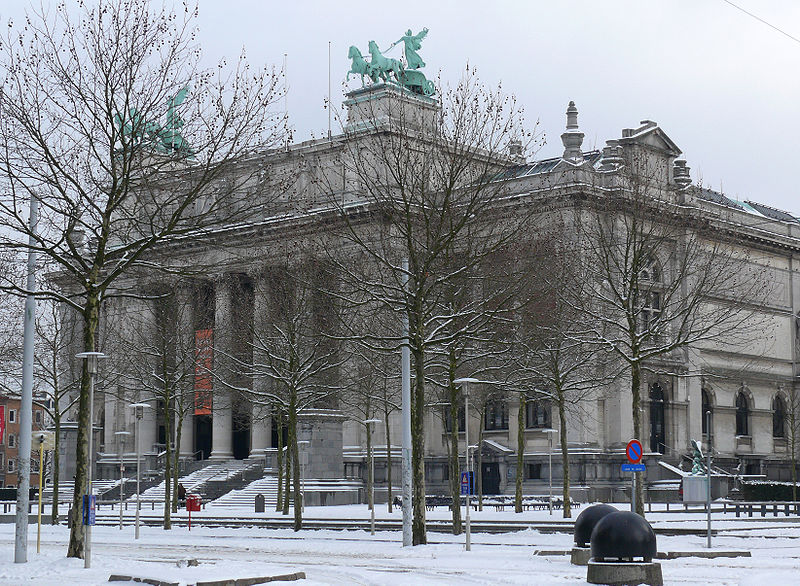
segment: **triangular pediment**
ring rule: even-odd
[[[680,156],[682,152],[680,149],[658,125],[654,121],[644,120],[639,128],[633,129],[624,129],[622,138],[618,140],[621,144],[630,143],[647,146],[653,149],[663,152],[668,155],[674,157]]]

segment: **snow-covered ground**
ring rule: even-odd
[[[366,531],[309,531],[203,528],[176,528],[170,531],[142,526],[140,540],[133,539],[133,527],[94,527],[93,568],[84,570],[82,560],[64,558],[69,530],[63,526],[43,526],[42,553],[36,554],[36,526],[30,526],[29,563],[13,564],[13,524],[0,524],[0,584],[53,586],[108,584],[109,574],[126,574],[191,584],[197,581],[305,572],[307,579],[297,584],[402,584],[585,584],[586,568],[570,565],[568,557],[535,555],[537,550],[568,550],[573,543],[570,533],[542,533],[532,530],[502,534],[473,534],[473,551],[464,551],[464,537],[429,532],[429,546],[402,548],[400,532],[379,532],[372,536]],[[800,583],[800,523],[780,517],[751,520],[715,515],[714,526],[724,531],[713,539],[714,550],[750,550],[752,558],[685,558],[661,561],[665,584],[732,584],[781,586]],[[705,551],[704,536],[658,536],[658,551]],[[369,518],[365,505],[341,507],[306,507],[307,518]],[[703,528],[703,515],[682,513],[654,514],[648,517],[655,526]],[[474,515],[480,519],[546,521],[551,519],[546,510],[523,513],[485,511]],[[398,518],[398,511],[389,516],[385,508],[377,507],[378,518]],[[441,508],[430,515],[436,518],[447,518],[447,511]],[[245,510],[231,509],[227,514],[245,516]],[[187,567],[188,559],[198,559],[198,567]]]

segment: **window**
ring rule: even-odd
[[[38,410],[34,411],[34,420],[36,424],[41,425],[42,423],[42,411]]]
[[[12,409],[8,411],[8,422],[11,423],[15,423],[16,421],[16,410]]]
[[[737,395],[735,403],[736,411],[736,436],[745,436],[749,435],[749,429],[748,425],[749,421],[749,407],[747,398],[744,392],[740,391]]]
[[[487,403],[485,418],[485,430],[508,430],[508,414],[506,402],[502,400],[492,400]]]
[[[541,474],[542,464],[538,463],[528,463],[526,466],[526,479],[541,479]]]
[[[540,400],[528,400],[525,405],[526,411],[526,428],[551,428],[550,407],[548,402]]]
[[[0,470],[2,470],[4,462],[4,454],[0,453]]]
[[[641,271],[639,277],[639,281],[643,285],[634,291],[636,300],[640,313],[637,326],[639,333],[644,333],[649,331],[656,327],[662,310],[662,304],[661,293],[653,288],[652,284],[657,284],[661,282],[661,272],[656,262],[652,259],[645,262],[645,266]]]
[[[710,413],[712,409],[711,404],[709,393],[704,389],[701,391],[702,403],[701,411],[702,429],[702,433],[707,436],[709,432],[709,417],[708,413]],[[713,429],[713,423],[712,426]]]
[[[452,431],[452,420],[450,406],[448,405],[444,407],[444,421],[445,429],[448,433]],[[463,404],[461,404],[458,409],[458,431],[463,433],[465,424],[465,413]]]
[[[9,434],[8,437],[8,448],[12,448],[16,447],[16,436],[13,434]]]
[[[782,397],[778,395],[773,401],[773,437],[778,438],[785,438],[786,406]]]
[[[13,459],[9,459],[7,465],[7,469],[9,473],[13,473],[15,470],[15,460]]]

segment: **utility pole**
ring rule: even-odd
[[[412,448],[411,425],[411,394],[410,371],[410,340],[408,312],[404,310],[402,319],[403,329],[403,343],[401,351],[402,420],[402,508],[403,530],[403,546],[412,546],[412,483],[411,456]],[[409,278],[408,259],[403,259],[402,264],[403,274],[402,278],[404,290],[406,293]]]
[[[36,302],[34,293],[36,289],[36,257],[38,213],[38,199],[31,194],[29,218],[29,243],[27,263],[26,297],[24,319],[23,364],[21,398],[19,418],[20,422],[17,464],[17,493],[15,523],[15,563],[26,563],[29,514],[30,464],[32,421],[33,370]]]

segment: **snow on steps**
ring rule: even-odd
[[[233,506],[238,507],[245,507],[253,509],[255,505],[255,498],[258,494],[262,494],[265,498],[265,502],[266,510],[274,510],[277,503],[277,495],[278,485],[277,476],[269,474],[261,478],[256,480],[241,489],[231,491],[217,499],[209,503],[206,507],[212,509],[216,508]]]
[[[255,463],[245,460],[231,460],[208,465],[185,476],[179,478],[179,483],[182,484],[188,494],[200,492],[202,488],[207,482],[225,480],[232,478],[254,464]],[[165,489],[164,480],[157,485],[143,491],[141,498],[146,500],[151,499],[155,500],[163,498]]]

